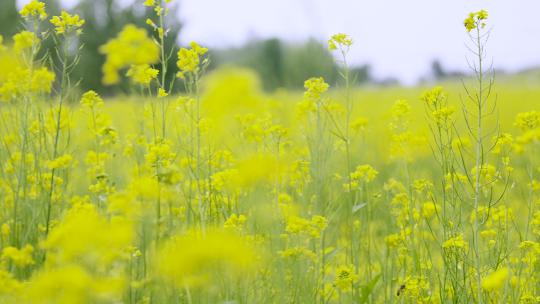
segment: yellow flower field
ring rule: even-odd
[[[112,85],[127,77],[132,85],[132,95],[103,98],[93,91],[79,93],[70,73],[80,56],[69,44],[83,34],[84,20],[69,12],[50,17],[43,2],[34,0],[20,11],[26,27],[13,37],[13,45],[0,38],[0,204],[0,303],[540,303],[540,88],[536,73],[493,79],[489,67],[483,66],[487,12],[481,11],[466,16],[463,29],[471,34],[475,75],[427,87],[353,87],[346,56],[355,49],[354,40],[342,33],[329,38],[328,46],[342,65],[341,82],[331,85],[317,75],[305,81],[305,92],[281,91],[265,93],[256,75],[249,70],[231,67],[208,71],[209,51],[195,42],[178,53],[177,71],[166,71],[170,50],[164,39],[168,32],[164,21],[170,1],[145,1],[145,6],[153,8],[145,30],[130,24],[100,50],[106,57],[103,82]],[[47,37],[54,37],[57,51],[45,58],[38,54]],[[54,31],[45,33],[40,30],[43,23],[52,23]],[[175,86],[183,86],[185,94],[172,93]]]

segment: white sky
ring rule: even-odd
[[[351,35],[356,40],[350,55],[351,62],[358,64],[371,63],[374,76],[379,78],[395,76],[406,83],[412,83],[429,72],[431,61],[438,57],[446,68],[465,70],[467,50],[465,44],[467,37],[462,23],[468,12],[486,8],[490,14],[489,25],[492,29],[488,50],[496,68],[512,71],[540,65],[540,0],[257,0],[175,0],[180,2],[179,16],[184,25],[180,38],[182,42],[196,41],[209,47],[239,46],[252,38],[279,37],[291,42],[304,40],[313,37],[324,42],[332,33],[341,32]],[[71,3],[77,0],[63,0]]]

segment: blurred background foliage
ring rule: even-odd
[[[322,76],[331,84],[335,83],[339,76],[337,63],[327,49],[325,45],[315,40],[311,40],[298,44],[291,44],[275,38],[263,40],[254,40],[239,48],[219,49],[211,50],[211,69],[232,65],[249,68],[256,72],[262,83],[263,88],[269,92],[279,88],[294,89],[302,89],[304,80],[314,76]],[[102,75],[101,68],[105,59],[103,55],[99,53],[99,47],[118,34],[125,25],[130,23],[150,30],[146,23],[146,19],[149,15],[142,5],[124,6],[119,6],[116,0],[81,0],[72,10],[86,20],[84,27],[84,34],[80,36],[80,42],[83,46],[80,62],[73,74],[73,80],[80,80],[80,89],[84,91],[91,89],[105,95],[112,95],[118,93],[128,93],[129,87],[125,82],[109,88],[101,83]],[[0,34],[7,40],[23,26],[19,17],[16,0],[0,0]],[[178,38],[182,30],[181,22],[176,18],[179,7],[172,7],[167,22],[170,30],[166,44],[174,47],[173,56],[169,62],[168,71],[176,71],[175,63],[177,59]],[[358,84],[370,81],[370,69],[368,65],[354,68],[355,79]],[[46,3],[49,16],[58,15],[61,9],[58,0],[42,0]],[[51,52],[52,42],[45,42],[45,49]],[[183,86],[177,84],[176,89],[180,90]],[[169,73],[170,78],[176,73]]]
[[[231,64],[238,66],[248,67],[256,71],[260,77],[265,90],[270,91],[280,88],[297,89],[301,87],[305,79],[316,76],[322,76],[330,83],[334,84],[339,76],[337,63],[324,45],[313,39],[301,44],[289,44],[277,39],[253,41],[240,48],[233,48],[213,51],[211,56],[214,66]],[[357,84],[364,83],[370,81],[369,66],[354,67]]]

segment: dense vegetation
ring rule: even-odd
[[[312,74],[304,83],[304,95],[288,91],[266,93],[260,79],[251,70],[228,67],[209,72],[210,51],[194,42],[176,53],[165,20],[171,1],[146,0],[143,5],[151,10],[145,28],[128,25],[98,49],[104,57],[102,83],[111,86],[126,84],[131,95],[105,100],[92,90],[79,94],[80,85],[73,72],[85,55],[76,43],[83,34],[84,18],[65,12],[51,18],[44,3],[33,0],[20,11],[25,27],[12,37],[13,45],[0,41],[0,204],[0,298],[3,303],[537,303],[540,299],[539,257],[540,253],[540,120],[538,75],[524,75],[495,84],[492,71],[486,66],[487,11],[472,12],[463,23],[471,38],[469,48],[473,77],[431,88],[356,88],[346,56],[354,50],[353,39],[342,33],[330,37],[327,49],[337,57],[339,86],[332,90],[325,79]],[[48,52],[41,44],[49,39],[55,42]],[[183,94],[173,95],[176,86],[183,86]]]

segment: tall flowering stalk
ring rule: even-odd
[[[161,233],[162,213],[162,185],[160,175],[163,170],[163,162],[160,161],[163,155],[159,152],[170,149],[166,139],[167,102],[165,98],[169,95],[169,91],[167,91],[165,82],[169,57],[165,55],[167,51],[167,47],[165,44],[165,36],[168,31],[164,23],[164,19],[168,12],[166,5],[171,1],[151,1],[145,1],[144,5],[151,8],[159,21],[157,25],[151,19],[147,19],[147,24],[150,25],[157,34],[157,39],[156,43],[159,49],[159,62],[161,66],[161,71],[156,70],[148,67],[144,67],[146,74],[151,75],[149,79],[155,78],[157,82],[157,87],[154,100],[150,104],[152,115],[153,141],[147,154],[147,158],[155,158],[152,164],[155,170],[154,175],[157,180],[158,190],[158,195],[156,203],[156,230],[155,232],[156,246],[159,242]],[[157,118],[157,107],[159,107],[159,112],[161,125]],[[148,86],[149,91],[152,89]]]
[[[65,128],[69,128],[69,122],[66,122],[66,116],[64,112],[64,104],[69,97],[73,86],[71,82],[70,75],[79,60],[78,50],[72,57],[69,53],[69,48],[74,37],[82,33],[82,27],[85,22],[77,15],[72,15],[64,11],[62,11],[60,16],[55,16],[51,18],[50,23],[55,26],[54,35],[56,43],[60,48],[56,50],[56,60],[59,64],[60,84],[57,94],[58,100],[57,104],[52,107],[50,111],[53,120],[52,137],[52,150],[50,168],[50,176],[49,193],[47,202],[45,224],[45,235],[48,235],[50,228],[53,198],[55,196],[56,178],[59,169],[66,168],[65,159],[71,157],[70,155],[62,156],[61,162],[58,162],[59,154],[61,131]]]
[[[442,239],[445,240],[460,233],[451,223],[457,222],[461,222],[461,210],[460,205],[456,204],[457,197],[456,192],[456,160],[453,147],[456,135],[455,117],[455,108],[449,105],[448,98],[442,87],[436,87],[426,92],[420,97],[424,102],[433,143],[432,145],[433,155],[437,161],[440,169],[440,191],[432,194],[433,206],[433,210],[442,225]],[[455,287],[459,280],[459,275],[452,270],[457,268],[451,256],[443,254],[444,263],[443,266],[445,269],[440,290],[441,295],[444,295],[444,286],[452,283]],[[440,197],[436,194],[440,192]],[[431,233],[437,233],[435,230]],[[446,282],[450,279],[450,283]],[[442,251],[444,254],[444,247]]]
[[[18,173],[14,194],[12,216],[13,217],[11,242],[13,246],[17,247],[21,245],[20,235],[24,225],[19,224],[19,220],[23,203],[27,200],[27,175],[30,173],[29,166],[32,161],[29,153],[31,142],[29,130],[33,104],[39,94],[31,89],[35,74],[36,67],[39,65],[38,55],[41,45],[41,38],[39,33],[41,21],[47,18],[44,3],[33,1],[22,9],[19,13],[26,21],[27,30],[22,31],[18,33],[13,37],[15,50],[22,58],[25,69],[17,73],[19,75],[13,79],[13,89],[8,91],[4,84],[3,99],[10,101],[22,102],[23,105],[17,107],[17,120],[20,124],[22,134],[20,151],[16,152],[16,155],[11,155],[11,160],[19,162],[17,169]],[[47,91],[50,92],[52,83],[55,75],[51,73],[50,80]],[[24,221],[24,217],[20,220]]]
[[[187,95],[187,113],[189,120],[189,125],[190,147],[188,154],[188,165],[190,172],[190,183],[189,188],[191,194],[191,189],[195,186],[195,197],[199,208],[198,213],[199,223],[204,231],[206,213],[204,209],[207,202],[205,199],[205,184],[203,179],[206,179],[202,165],[204,159],[204,155],[202,132],[201,94],[201,78],[204,74],[210,62],[207,56],[208,49],[201,46],[192,41],[189,48],[181,48],[178,53],[178,58],[177,65],[179,69],[177,77],[183,80]],[[193,211],[192,200],[193,196],[189,194],[188,203],[188,213],[191,218],[194,214]]]
[[[482,286],[483,269],[484,265],[483,252],[480,243],[480,232],[484,223],[489,220],[491,208],[503,198],[506,191],[506,187],[498,197],[493,193],[494,181],[500,178],[494,167],[488,163],[488,153],[492,152],[496,146],[489,146],[485,138],[495,135],[499,139],[499,131],[498,126],[491,130],[488,124],[488,119],[496,110],[496,102],[491,99],[494,80],[492,68],[486,67],[486,55],[485,46],[490,32],[485,30],[488,13],[483,10],[472,13],[465,19],[464,24],[472,43],[471,51],[475,57],[475,62],[470,64],[476,79],[476,86],[471,88],[464,85],[468,102],[462,108],[470,140],[473,144],[474,166],[470,172],[466,171],[468,180],[472,187],[473,212],[471,216],[472,224],[472,259],[475,276],[474,286],[476,286],[475,299],[478,303],[484,303],[484,294]],[[505,163],[507,178],[511,171]],[[488,195],[484,194],[486,189],[490,189]],[[486,215],[484,210],[488,210]]]
[[[13,186],[11,244],[16,247],[26,242],[37,242],[35,235],[29,232],[33,227],[29,223],[25,222],[30,214],[35,215],[36,211],[29,203],[38,197],[39,173],[41,163],[37,151],[41,151],[41,141],[35,136],[39,129],[39,125],[34,116],[39,110],[36,104],[42,97],[50,94],[56,75],[43,66],[44,60],[39,55],[42,40],[48,35],[42,31],[43,22],[47,17],[44,3],[33,0],[19,12],[24,21],[26,29],[13,36],[14,44],[13,48],[17,57],[21,59],[21,66],[14,71],[9,71],[7,80],[0,89],[0,100],[12,102],[17,113],[13,118],[19,125],[19,129],[13,130],[16,134],[20,134],[19,142],[20,146],[15,151],[9,152],[10,164],[14,169],[17,176],[12,180]]]

